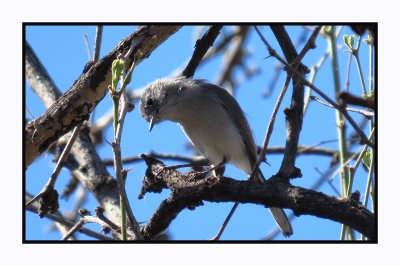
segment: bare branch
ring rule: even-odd
[[[376,240],[375,216],[360,203],[356,193],[347,199],[340,199],[312,190],[294,186],[287,183],[273,182],[240,181],[225,177],[217,177],[213,176],[201,179],[196,179],[190,174],[183,174],[175,170],[164,171],[156,177],[154,176],[165,166],[161,162],[148,157],[144,157],[148,166],[143,182],[142,192],[159,192],[164,188],[170,188],[173,192],[168,199],[164,200],[142,230],[144,238],[149,240],[159,233],[165,230],[171,221],[185,208],[194,208],[201,205],[203,200],[214,202],[229,202],[252,203],[263,205],[267,207],[291,208],[297,216],[305,214],[333,220],[347,225],[362,233],[372,240]]]
[[[182,73],[182,76],[189,78],[193,77],[194,73],[200,62],[201,61],[208,50],[213,44],[219,33],[222,27],[222,25],[214,25],[216,26],[211,26],[203,36],[201,39],[197,40],[194,52],[188,64]]]
[[[362,110],[351,108],[346,108],[347,112],[348,111],[359,113],[365,116],[365,117],[370,118],[374,117],[375,115],[374,113],[367,110]],[[335,108],[332,105],[325,102],[321,100],[315,96],[310,96],[310,99],[315,100],[315,101],[329,107]]]
[[[58,176],[63,166],[65,161],[69,155],[71,149],[78,135],[82,125],[82,122],[80,122],[73,131],[69,140],[63,151],[51,176],[47,183],[40,193],[27,203],[25,207],[27,207],[31,204],[38,199],[44,197],[42,196],[47,195],[50,193],[54,190],[54,186]],[[50,202],[42,201],[40,203],[45,204],[49,203],[52,206],[48,207],[44,207],[45,209],[44,213],[48,210],[53,211],[58,209],[58,202],[56,205],[53,200]],[[39,215],[43,216],[43,210]],[[57,199],[54,199],[58,201],[58,196]]]
[[[284,174],[283,176],[286,180],[290,178],[301,176],[300,170],[294,166],[294,163],[296,156],[298,141],[302,123],[302,118],[303,98],[304,90],[303,86],[296,82],[294,77],[293,82],[294,91],[292,98],[292,102],[291,111],[297,113],[296,117],[287,115],[287,121],[288,135],[284,157],[280,171]],[[293,75],[289,71],[286,80],[281,90],[281,92],[278,98],[271,116],[260,153],[250,175],[249,180],[255,181],[258,170],[260,165],[263,160],[266,160],[266,152],[270,137],[272,133],[276,115]],[[295,68],[300,64],[302,59],[308,50],[315,47],[315,39],[320,28],[317,27],[305,45],[305,46],[298,57],[296,51],[291,43],[290,38],[286,35],[282,38],[277,37],[278,41],[284,40],[289,47],[294,49],[294,54],[292,50],[287,51],[297,56],[291,61]],[[219,239],[219,238],[233,213],[237,207],[239,203],[236,202],[217,235],[214,239]],[[283,26],[282,29],[276,30],[279,32],[285,33]],[[257,33],[262,36],[256,25],[255,27]],[[301,103],[301,109],[299,112],[299,106]],[[286,53],[287,50],[283,48]],[[295,92],[299,90],[302,92]]]
[[[102,36],[103,27],[102,25],[98,25],[96,29],[95,45],[94,48],[93,57],[93,61],[97,61],[99,60],[101,44]]]
[[[365,107],[370,109],[375,110],[375,100],[373,99],[364,99],[353,95],[347,92],[341,92],[339,96],[340,99],[342,100],[343,104],[347,104],[360,106]]]
[[[80,122],[88,119],[91,112],[108,91],[107,87],[111,82],[111,64],[121,53],[125,53],[130,47],[132,42],[135,42],[135,51],[140,49],[143,55],[138,61],[138,63],[149,56],[153,50],[179,29],[181,26],[142,26],[130,36],[121,41],[119,45],[111,52],[102,59],[92,65],[83,73],[66,93],[57,100],[43,115],[36,119],[27,123],[25,130],[25,169],[42,153],[48,148],[50,144],[77,125]],[[127,62],[128,65],[133,61],[132,55]]]
[[[42,101],[47,109],[63,94],[58,89],[54,82],[49,75],[45,68],[35,54],[28,42],[25,42],[25,71],[26,79],[31,88],[38,96]]]
[[[45,214],[44,216],[60,224],[69,228],[73,227],[74,223],[74,222],[64,217],[58,212],[57,212],[53,214],[49,213]],[[78,231],[92,237],[103,240],[114,240],[114,239],[85,228],[81,227]],[[28,210],[37,213],[39,208],[39,203],[35,202],[26,209]],[[25,201],[26,203],[33,198],[29,195],[25,195]]]
[[[353,127],[357,133],[361,138],[360,144],[366,144],[371,147],[374,147],[374,143],[373,145],[368,139],[364,133],[358,126],[352,118],[352,117],[348,115],[347,111],[345,109],[338,105],[320,90],[306,79],[304,78],[304,74],[299,73],[296,69],[287,63],[284,59],[279,56],[276,52],[268,43],[262,35],[259,35],[262,39],[267,45],[269,53],[286,66],[287,70],[289,70],[293,72],[300,80],[302,82],[311,89],[317,93],[327,101],[345,116],[346,118]]]
[[[117,183],[115,179],[111,178],[100,158],[88,135],[88,130],[84,128],[80,133],[72,148],[71,152],[76,159],[77,167],[69,167],[73,174],[83,185],[86,189],[90,190],[94,197],[104,208],[109,219],[116,221],[120,221],[119,198]],[[26,44],[26,58],[25,56],[27,80],[31,87],[37,94],[47,107],[52,105],[61,94],[61,93],[52,81],[47,72],[27,43]],[[63,135],[69,138],[70,133]]]

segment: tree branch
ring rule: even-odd
[[[360,106],[365,107],[370,109],[375,110],[375,99],[364,99],[360,97],[355,96],[347,92],[343,92],[340,92],[339,98],[342,100],[343,104],[347,104]]]
[[[371,112],[367,110],[362,110],[351,108],[346,108],[348,107],[344,108],[348,111],[355,112],[361,114],[370,119],[374,117],[375,116],[374,112]],[[311,95],[312,96],[309,96],[310,99],[322,104],[329,107],[334,108],[332,105],[325,102],[316,97]],[[362,99],[361,97],[360,99]]]
[[[172,192],[169,198],[163,201],[148,222],[142,229],[144,238],[149,240],[159,233],[165,230],[173,219],[185,208],[192,209],[201,205],[203,200],[214,202],[234,202],[259,204],[268,207],[291,208],[296,215],[312,215],[345,224],[365,235],[372,240],[376,241],[376,216],[359,203],[359,193],[353,193],[351,197],[346,199],[340,199],[312,190],[294,186],[287,183],[273,182],[240,181],[225,177],[219,177],[211,176],[206,178],[198,179],[192,174],[183,174],[175,170],[167,170],[157,174],[164,165],[159,161],[144,155],[148,168],[144,177],[142,189],[140,196],[142,196],[147,192],[160,192],[164,188],[169,188]]]
[[[206,33],[204,34],[202,38],[196,41],[195,49],[191,58],[188,64],[182,73],[182,76],[189,78],[193,77],[195,71],[198,66],[206,53],[208,50],[213,44],[215,40],[219,34],[222,27],[222,25],[213,25],[215,26],[210,26]]]
[[[297,76],[292,76],[293,86],[293,91],[290,109],[286,108],[284,111],[286,118],[287,136],[286,147],[283,160],[279,172],[284,176],[288,178],[298,177],[302,175],[299,169],[295,167],[295,162],[300,132],[302,128],[303,118],[304,96],[304,85]],[[298,69],[303,76],[309,72],[308,68],[301,63],[301,60],[307,52],[315,46],[315,39],[320,29],[314,30],[313,34],[306,43],[299,56],[291,40],[283,26],[273,25],[271,28],[280,45],[281,48],[289,64],[295,63],[295,69],[299,64]]]
[[[86,189],[90,190],[95,198],[104,209],[109,219],[115,222],[120,221],[119,198],[117,183],[109,174],[101,160],[88,134],[88,130],[85,126],[80,132],[77,139],[72,147],[71,154],[75,157],[77,166],[70,169],[72,173],[83,185]],[[61,94],[61,93],[52,81],[47,72],[36,56],[34,52],[27,43],[25,58],[26,66],[26,78],[31,87],[47,107],[51,106]],[[68,139],[70,134],[63,135]]]
[[[374,149],[375,145],[374,144],[370,142],[364,133],[358,126],[352,118],[343,107],[337,104],[311,83],[306,79],[304,77],[304,73],[301,73],[295,68],[290,64],[287,63],[284,59],[279,56],[276,52],[266,41],[260,33],[259,33],[261,38],[266,44],[268,48],[270,55],[274,57],[280,61],[281,63],[285,65],[286,70],[288,70],[294,73],[294,75],[298,77],[304,84],[317,93],[344,115],[360,137],[361,138],[360,143],[361,144],[366,144]]]
[[[62,216],[62,214],[58,212],[54,213],[48,213],[44,215],[44,216],[57,223],[66,227],[66,229],[69,229],[74,226],[74,222],[67,218]],[[78,230],[78,231],[89,236],[102,240],[115,240],[111,238],[104,235],[88,229],[83,227]],[[39,208],[39,202],[35,202],[26,209],[28,210],[37,213]],[[33,198],[31,195],[25,195],[25,204]]]
[[[87,120],[91,112],[106,94],[108,90],[107,86],[111,83],[111,65],[114,59],[128,51],[132,42],[136,43],[131,57],[127,61],[127,65],[131,64],[134,54],[140,49],[143,55],[137,63],[150,56],[151,52],[163,42],[171,35],[177,31],[181,26],[142,26],[131,35],[120,42],[118,46],[101,60],[86,68],[82,74],[75,82],[69,90],[56,101],[43,115],[36,119],[27,123],[25,127],[25,154],[24,163],[25,169],[42,153],[48,148],[51,143],[70,130],[83,120]]]

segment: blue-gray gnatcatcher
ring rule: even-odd
[[[193,145],[215,166],[223,162],[230,162],[250,176],[257,159],[256,145],[250,127],[242,110],[237,102],[225,89],[202,80],[180,78],[175,79],[165,78],[156,80],[146,87],[140,101],[140,110],[144,119],[150,123],[149,131],[156,124],[165,120],[169,120],[179,123],[184,132]],[[290,236],[293,232],[291,225],[284,211],[280,208],[271,207],[270,210],[280,229],[285,236]],[[265,180],[260,170],[257,178]]]

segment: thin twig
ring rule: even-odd
[[[31,117],[31,119],[35,119],[34,115],[32,113],[29,109],[28,106],[25,106],[25,108],[28,113]]]
[[[363,148],[362,146],[360,149],[346,160],[343,165],[340,166],[334,173],[330,179],[331,180],[333,180],[336,176],[337,175],[338,175],[340,171],[346,167],[348,168],[349,167],[348,165],[352,160],[356,158],[359,153],[360,153]],[[345,196],[351,192],[346,191],[349,192],[345,195],[342,196]],[[344,188],[346,189],[349,187]]]
[[[310,77],[309,79],[310,83],[314,83],[315,78],[318,71],[326,60],[329,54],[329,50],[328,49],[317,64],[311,67],[311,72]],[[311,90],[308,86],[307,89],[305,93],[305,100],[303,112],[303,116],[305,116],[307,110],[309,105],[310,100],[309,96],[311,95]]]
[[[92,62],[96,62],[99,60],[101,44],[102,36],[103,25],[99,25],[96,27],[96,31],[95,42],[93,52],[93,57]],[[95,115],[96,109],[94,109],[91,116],[91,123],[92,125],[95,117]],[[90,48],[89,51],[90,53]]]
[[[63,241],[68,240],[69,237],[79,230],[82,229],[83,225],[87,223],[95,223],[100,225],[104,228],[109,228],[109,226],[103,221],[97,217],[95,216],[85,215],[87,216],[81,217],[81,218],[69,231],[62,239]],[[113,233],[118,234],[118,232],[117,232],[110,228],[112,230],[116,232]]]
[[[205,161],[205,158],[202,156],[187,156],[175,154],[161,153],[150,152],[146,154],[148,156],[157,158],[162,159],[167,159],[180,161],[192,163],[196,163]],[[122,159],[123,164],[130,163],[131,163],[139,161],[143,161],[143,157],[141,156],[130,156]],[[113,159],[105,159],[102,161],[105,165],[109,166],[114,164],[114,163]]]
[[[355,158],[360,153],[363,148],[362,146],[358,151],[351,156],[349,158],[344,164],[343,166],[338,169],[337,170],[332,176],[331,179],[332,181],[335,177],[343,167],[348,166],[347,164]],[[369,139],[372,139],[373,138],[374,130],[372,130],[370,134]]]
[[[220,229],[215,237],[211,239],[210,240],[214,241],[219,240],[222,234],[231,218],[238,206],[239,206],[239,202],[235,202],[235,203],[228,215]]]
[[[109,225],[111,229],[115,230],[115,231],[120,233],[121,231],[121,227],[116,224],[106,217],[103,212],[104,212],[104,208],[100,206],[99,206],[95,208],[96,215],[97,217],[108,225]]]
[[[309,30],[310,31],[314,31],[314,29],[310,26],[303,26],[303,28]],[[327,38],[326,34],[322,31],[320,31],[319,34],[320,35],[325,38]]]
[[[355,130],[359,135],[361,139],[360,143],[362,144],[366,144],[371,147],[375,147],[374,146],[368,139],[352,118],[348,114],[346,110],[340,106],[338,105],[325,94],[315,86],[302,76],[302,74],[298,72],[295,68],[290,65],[272,49],[268,42],[265,39],[262,35],[257,28],[257,32],[259,32],[261,38],[266,45],[267,45],[270,55],[274,57],[281,62],[287,67],[287,69],[291,71],[300,78],[303,83],[317,93],[333,106],[336,109],[342,113],[353,127]]]
[[[156,158],[161,159],[173,160],[191,163],[192,164],[200,163],[206,160],[203,156],[199,155],[200,156],[188,156],[176,154],[150,152],[145,154],[145,155]],[[310,154],[332,156],[338,152],[337,150],[328,149],[322,148],[316,148],[319,146],[328,142],[328,141],[323,141],[316,144],[308,146],[299,145],[297,151],[297,155]],[[122,158],[123,164],[133,163],[143,161],[143,157],[139,156],[130,156]],[[280,147],[267,147],[267,154],[274,154],[283,153],[286,148],[282,146]],[[102,160],[103,164],[107,166],[114,166],[114,159],[109,158]],[[329,141],[330,142],[335,142],[338,140]],[[256,147],[260,150],[261,150],[261,147]]]
[[[276,117],[278,111],[281,103],[289,85],[291,79],[294,73],[288,72],[286,80],[281,90],[281,92],[278,98],[271,116],[266,133],[262,147],[261,151],[255,164],[253,167],[252,172],[248,180],[255,180],[256,175],[258,172],[259,167],[262,161],[266,159],[266,152],[269,140],[272,133],[273,127]],[[301,60],[309,49],[310,49],[316,46],[311,44],[316,41],[315,40],[320,28],[317,27],[312,34],[303,49],[299,55],[294,61],[295,69],[300,64]],[[213,238],[214,240],[218,240],[225,228],[239,203],[236,202],[234,206],[230,212],[223,225],[218,233],[216,237]],[[269,50],[273,50],[263,37],[262,37],[265,41]],[[262,35],[256,26],[254,26],[259,35],[263,36]]]
[[[375,116],[375,114],[374,113],[367,110],[362,110],[351,108],[346,108],[347,111],[355,112],[363,115],[368,118],[371,118]],[[334,108],[332,105],[325,102],[321,100],[315,96],[310,96],[310,99],[315,100],[317,102],[329,107]]]
[[[85,222],[84,218],[81,218],[68,232],[62,239],[63,241],[67,240],[77,231],[83,226]]]
[[[230,34],[231,35],[226,36],[223,34],[220,35],[220,42],[208,50],[206,54],[204,56],[200,64],[202,64],[216,55],[221,52],[225,52],[227,44],[235,37],[241,34],[240,33],[239,31],[235,31]]]
[[[293,73],[289,72],[286,79],[285,83],[278,98],[271,116],[262,147],[260,154],[253,168],[253,171],[250,177],[251,181],[257,172],[257,170],[262,161],[267,158],[265,156],[269,140],[272,133],[274,121],[275,121],[276,115],[288,86],[293,75]],[[298,56],[293,62],[295,69],[300,64],[301,60],[305,55],[307,51],[314,47],[315,47],[315,39],[319,32],[322,27],[316,27],[313,33]],[[269,44],[265,39],[257,27],[258,26],[254,26],[255,29],[264,42],[267,46],[269,50],[273,50]],[[282,61],[282,63],[286,63],[285,65],[289,65],[286,62]],[[273,53],[276,54],[276,52]]]
[[[88,54],[89,58],[89,62],[90,60],[91,62],[92,58],[91,52],[88,40],[87,35],[88,34],[84,33],[83,34],[84,39]]]
[[[213,25],[215,26],[210,26],[206,33],[205,33],[201,39],[197,40],[195,49],[191,58],[188,64],[182,73],[182,76],[189,78],[193,77],[195,71],[201,61],[206,53],[213,44],[219,33],[222,27],[222,25]]]
[[[58,176],[63,166],[65,161],[69,155],[71,149],[80,130],[83,123],[84,122],[80,122],[75,128],[72,133],[70,138],[63,151],[51,176],[47,183],[40,193],[30,200],[25,206],[26,207],[27,207],[46,193],[54,189],[54,186]]]
[[[137,240],[143,239],[140,230],[140,228],[134,216],[127,197],[125,187],[125,181],[123,176],[123,172],[122,159],[120,145],[122,133],[123,126],[126,114],[128,110],[128,103],[126,100],[126,91],[124,88],[126,87],[125,80],[122,76],[126,75],[121,75],[122,82],[121,85],[122,94],[120,94],[120,102],[121,106],[118,118],[113,118],[118,120],[115,129],[115,140],[112,144],[112,146],[114,157],[114,166],[122,203],[121,208],[122,213],[121,216],[124,217],[124,211],[122,207],[124,207],[128,216],[128,220],[134,233]],[[136,44],[132,42],[131,46],[127,53],[123,57],[124,60],[129,57],[133,50]],[[114,108],[118,109],[118,100],[114,101],[114,98],[113,99],[114,105]],[[136,60],[132,60],[132,66],[130,71],[133,71],[134,64],[136,64]],[[124,224],[120,226],[124,229]],[[128,76],[131,72],[127,74]],[[116,97],[112,95],[112,97]]]
[[[352,54],[349,54],[349,58],[347,68],[347,74],[345,84],[345,91],[348,92],[349,92],[350,80],[351,63],[352,59]]]
[[[150,53],[170,36],[182,26],[172,25],[146,25],[140,27],[132,34],[123,40],[106,56],[91,67],[86,69],[73,85],[68,92],[58,99],[56,103],[35,120],[26,123],[24,132],[25,136],[25,154],[24,167],[26,168],[48,148],[52,142],[70,130],[80,122],[87,119],[94,108],[104,97],[107,92],[107,86],[111,83],[112,75],[110,70],[112,62],[120,54],[125,52],[132,41],[136,42],[136,49],[140,48],[143,54],[137,63],[141,63],[145,58],[149,57]],[[130,63],[133,58],[131,56],[128,61]],[[65,126],[60,128],[60,124]]]
[[[243,46],[245,42],[246,38],[248,34],[249,28],[248,26],[240,26],[235,30],[239,32],[239,35],[233,38],[230,46],[227,50],[224,56],[224,66],[216,82],[216,84],[220,85],[224,84],[229,85],[229,90],[231,94],[233,94],[233,90],[235,86],[236,82],[232,77],[233,68],[237,65],[242,65],[244,55],[246,54],[243,51]]]
[[[103,27],[102,25],[98,25],[96,29],[95,46],[94,45],[93,61],[97,61],[99,60],[101,44],[102,36]]]
[[[256,174],[258,173],[257,169],[259,168],[260,163],[264,160],[267,146],[272,132],[273,126],[276,116],[278,110],[291,79],[290,74],[288,74],[287,78],[279,96],[275,106],[268,126],[263,145],[258,158],[253,168],[252,174],[250,175],[249,180],[255,180]],[[233,213],[237,207],[239,203],[237,202],[236,202],[225,221],[219,231],[216,237],[215,237],[211,240],[219,240],[220,235],[221,236]]]
[[[266,152],[270,137],[272,134],[273,128],[277,113],[281,104],[290,82],[292,75],[288,74],[285,81],[284,85],[281,90],[280,94],[277,100],[270,119],[267,129],[262,147],[260,153],[256,162],[253,168],[252,174],[250,176],[249,180],[254,180],[254,178],[260,165],[263,160],[266,160]]]
[[[326,182],[332,187],[336,194],[340,196],[340,194],[338,190],[333,185],[331,180],[329,180],[328,176],[334,171],[334,167],[331,167],[324,172],[326,173],[322,173],[319,169],[315,168],[315,169],[320,175],[320,176],[316,182],[312,185],[311,190],[316,191]],[[270,240],[272,239],[280,233],[280,230],[278,226],[277,226],[267,234],[263,239],[264,240]],[[290,213],[288,216],[289,221],[293,221],[297,216],[294,215],[294,213]]]
[[[276,62],[274,69],[274,74],[273,74],[268,86],[268,88],[267,90],[263,92],[262,96],[265,97],[267,97],[272,94],[273,91],[275,87],[276,82],[277,82],[280,75],[282,69],[282,65],[280,62]],[[303,31],[300,36],[297,40],[294,46],[297,49],[299,45],[303,44],[305,41],[308,33],[308,29],[304,28]]]
[[[43,216],[47,218],[66,227],[71,228],[75,225],[74,224],[73,220],[67,218],[57,211],[56,213],[48,213]],[[80,227],[79,232],[98,239],[103,240],[114,240],[114,239],[86,228],[81,228]],[[37,213],[39,209],[39,205],[37,202],[32,204],[26,209],[30,211]],[[25,197],[25,201],[28,202],[32,196],[27,193],[26,193]]]

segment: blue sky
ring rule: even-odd
[[[79,76],[89,59],[82,34],[87,34],[91,49],[93,46],[96,26],[40,26],[26,26],[26,38],[56,84],[64,94]],[[245,60],[249,65],[259,67],[260,73],[249,80],[244,81],[237,89],[234,95],[246,114],[258,145],[262,144],[269,119],[277,97],[284,82],[285,73],[281,73],[280,77],[271,95],[266,98],[262,97],[273,75],[276,62],[275,58],[267,58],[267,49],[252,28],[246,44],[251,55]],[[137,103],[136,108],[126,117],[122,139],[122,156],[139,155],[150,151],[191,155],[191,151],[186,148],[188,141],[177,124],[170,122],[165,122],[155,126],[152,132],[148,133],[148,124],[140,115]],[[187,26],[180,30],[152,53],[150,57],[136,67],[129,88],[133,90],[142,88],[157,78],[168,76],[185,66],[192,54],[196,39],[196,26]],[[206,240],[212,238],[220,228],[233,203],[219,204],[205,202],[204,206],[198,207],[194,211],[184,210],[171,224],[168,231],[173,239],[194,240]],[[256,240],[262,238],[276,227],[271,215],[264,207],[250,204],[241,204],[232,218],[221,239],[226,240]],[[306,114],[300,138],[300,144],[308,146],[324,141],[337,139],[335,111],[312,101]],[[148,194],[141,200],[136,199],[146,167],[143,162],[135,164],[126,181],[127,192],[135,215],[138,221],[147,221],[158,206],[170,194],[166,189],[160,194]],[[340,236],[341,225],[328,220],[304,215],[296,218],[291,222],[295,233],[289,240],[337,240]],[[296,165],[303,172],[303,177],[292,181],[293,185],[309,188],[321,177],[315,168],[323,172],[329,167],[330,157],[304,155],[297,158]],[[35,195],[42,189],[55,166],[51,161],[52,155],[43,154],[26,170],[26,191]],[[26,240],[58,240],[62,236],[56,231],[46,232],[51,223],[47,218],[41,219],[36,214],[26,211]],[[136,26],[114,26],[104,26],[100,58],[110,52],[120,41],[135,30]],[[282,109],[290,106],[291,85],[279,111],[269,146],[284,146],[286,138],[285,118]],[[329,57],[316,76],[315,85],[333,99],[334,95],[332,69]],[[343,89],[345,83],[349,55],[343,43],[343,34],[354,34],[348,27],[344,27],[338,40],[339,48],[340,80]],[[215,81],[224,58],[220,56],[211,62],[201,66],[196,72],[194,77]],[[317,37],[317,48],[308,52],[302,63],[309,67],[317,63],[327,50],[327,42],[323,37]],[[39,117],[46,109],[39,99],[26,83],[26,105],[35,117]],[[266,178],[278,172],[282,155],[268,155],[269,166],[263,163],[261,168]],[[359,76],[353,59],[350,72],[350,92],[361,95],[361,88]],[[368,46],[362,42],[360,52],[361,62],[365,79],[368,86]],[[95,120],[111,110],[111,100],[107,94],[95,110]],[[355,178],[354,188],[363,194],[365,190],[366,174],[361,168]],[[269,27],[262,27],[261,30],[265,37],[281,56],[282,53]],[[62,191],[69,178],[68,170],[62,170],[56,185],[58,192]],[[225,175],[240,179],[246,179],[247,175],[232,166],[228,166]],[[112,158],[111,146],[103,143],[97,150],[102,158]],[[292,40],[296,41],[304,29],[297,26],[288,26],[287,30]],[[60,211],[67,211],[73,208],[75,193],[68,201],[60,199]],[[335,191],[325,182],[318,190],[330,195],[337,196]],[[97,204],[89,194],[84,207],[93,212]],[[104,138],[109,141],[113,140],[113,132],[111,127],[106,130]],[[320,147],[337,149],[337,142],[330,142]],[[340,180],[337,174],[332,183],[340,192]],[[243,76],[242,70],[235,70],[235,75],[241,80]],[[360,115],[351,113],[352,117],[357,121],[361,119]],[[165,164],[176,164],[177,162],[166,160]],[[349,124],[347,133],[352,133],[353,129]],[[114,176],[113,168],[109,167],[108,172]],[[79,235],[79,239],[91,239],[83,235]],[[100,226],[90,225],[94,230],[98,230]],[[274,239],[284,239],[281,234]],[[352,151],[356,152],[360,146],[356,146]],[[127,169],[133,165],[126,165]]]

